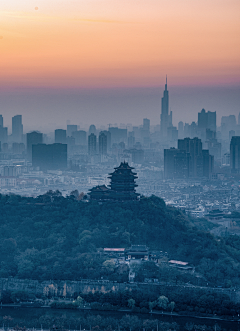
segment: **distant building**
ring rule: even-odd
[[[1,143],[4,143],[8,141],[8,128],[6,127],[0,127],[0,139]]]
[[[8,129],[7,127],[3,127],[3,117],[4,116],[0,115],[0,141],[2,144],[8,141]]]
[[[176,127],[172,126],[171,126],[167,128],[167,137],[168,141],[177,141],[178,139],[178,131]]]
[[[14,142],[12,145],[12,152],[15,154],[21,154],[25,151],[25,147],[24,143],[18,143]]]
[[[147,132],[150,132],[150,120],[146,118],[144,118],[143,121],[143,130]]]
[[[234,173],[239,173],[240,171],[240,136],[233,136],[231,140],[230,147],[230,162],[231,172]]]
[[[210,175],[213,171],[214,159],[212,155],[209,155],[209,150],[202,150],[202,141],[198,138],[189,139],[191,138],[186,138],[184,139],[178,139],[178,149],[172,148],[164,150],[164,174],[165,178],[198,178],[205,177],[209,178]]]
[[[201,109],[203,110],[199,113],[198,114],[198,125],[199,129],[203,129],[204,130],[209,129],[216,132],[216,112],[212,112],[210,111],[206,112],[205,109]]]
[[[173,148],[169,148],[171,149],[165,149],[164,152],[164,176],[166,179],[171,178],[177,178],[184,179],[189,178],[189,164],[190,154],[185,151]]]
[[[130,131],[132,132],[128,132],[128,148],[133,148],[133,147],[135,143],[135,135],[134,131]]]
[[[182,121],[181,120],[178,124],[178,137],[179,139],[183,139],[184,137],[184,125]]]
[[[92,124],[91,126],[90,124],[89,131],[89,135],[92,133],[96,135],[97,132],[96,127],[96,126]]]
[[[65,170],[67,167],[67,145],[65,144],[39,144],[35,145],[32,145],[32,164],[34,167],[38,167],[42,170]]]
[[[100,132],[99,137],[99,154],[102,155],[106,155],[108,151],[107,135],[104,131]]]
[[[222,116],[221,119],[221,136],[223,140],[227,140],[230,139],[231,141],[231,134],[228,133],[231,131],[237,131],[237,123],[235,115],[231,115],[227,116]]]
[[[73,136],[75,140],[75,144],[78,145],[86,146],[87,144],[87,132],[83,130],[80,130],[72,132],[72,136]]]
[[[67,131],[62,129],[56,129],[55,132],[55,143],[59,143],[66,144],[67,142]]]
[[[230,166],[230,153],[225,153],[222,158],[222,165],[226,166]]]
[[[178,140],[178,149],[183,150],[188,153],[189,153],[189,177],[209,177],[210,174],[213,170],[213,157],[209,155],[209,151],[204,151],[202,148],[202,143],[200,139],[198,138],[189,139],[191,138],[184,138],[186,139]]]
[[[117,127],[111,127],[110,126],[109,131],[111,135],[111,144],[116,143],[122,142],[126,142],[127,140],[127,129],[121,129]]]
[[[143,126],[140,131],[141,140],[143,144],[147,147],[149,147],[150,141],[150,120],[146,118],[144,118],[143,121]]]
[[[166,140],[167,138],[167,129],[172,126],[172,113],[171,111],[169,115],[169,94],[167,88],[167,77],[166,80],[165,88],[163,96],[161,100],[161,106],[160,125],[160,131],[162,138]]]
[[[4,166],[3,173],[4,176],[7,177],[14,177],[18,176],[21,172],[21,167],[17,166]]]
[[[67,125],[67,136],[70,137],[71,137],[73,132],[77,131],[77,125],[69,125],[71,124]]]
[[[38,144],[42,144],[43,142],[43,134],[37,131],[32,131],[34,132],[27,133],[27,156],[29,161],[32,161],[32,146]]]
[[[88,154],[91,155],[95,155],[97,151],[97,138],[95,134],[91,133],[88,137]]]
[[[16,178],[14,177],[1,177],[0,175],[0,187],[16,187]]]
[[[23,133],[22,116],[23,115],[17,115],[13,117],[12,118],[12,140],[15,142],[22,142]]]
[[[142,149],[131,149],[130,152],[132,155],[132,162],[138,164],[142,164],[144,161],[144,150]]]

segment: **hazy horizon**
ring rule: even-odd
[[[11,120],[12,116],[19,114],[23,115],[24,132],[28,132],[31,130],[39,130],[45,132],[53,131],[57,128],[65,128],[67,120],[74,124],[78,124],[83,129],[87,128],[90,124],[94,124],[99,127],[123,123],[125,124],[130,123],[134,125],[141,125],[143,118],[149,118],[152,125],[160,124],[161,100],[165,81],[162,86],[156,87],[150,87],[94,89],[55,89],[30,89],[0,90],[1,105],[0,112],[4,118],[4,125],[9,127],[9,133],[11,130]],[[213,87],[195,86],[172,86],[169,82],[168,87],[170,98],[170,107],[173,113],[173,123],[176,127],[180,120],[189,123],[193,121],[197,122],[197,114],[203,107],[204,109],[217,112],[217,124],[220,125],[221,116],[233,114],[237,117],[240,111],[240,90],[239,86],[217,86]]]

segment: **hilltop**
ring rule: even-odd
[[[111,271],[102,268],[104,260],[97,252],[100,247],[128,247],[132,244],[144,244],[151,248],[168,252],[169,258],[186,261],[193,264],[206,280],[214,284],[224,284],[228,286],[239,284],[240,274],[240,241],[239,237],[217,238],[198,227],[198,223],[188,217],[176,208],[166,206],[163,200],[154,196],[147,198],[143,198],[139,201],[98,203],[94,201],[78,201],[72,196],[64,198],[60,192],[49,192],[44,195],[35,198],[23,197],[14,195],[6,196],[0,194],[0,277],[13,277],[37,279],[61,279],[98,278]]]

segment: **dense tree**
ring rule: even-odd
[[[168,298],[162,295],[163,296],[161,296],[157,299],[157,303],[158,307],[163,309],[167,309],[169,300],[168,299]]]
[[[236,236],[224,238],[215,238],[207,231],[206,219],[204,223],[206,227],[199,229],[199,221],[189,218],[180,211],[172,207],[166,206],[163,200],[154,196],[147,198],[142,197],[141,201],[119,202],[107,202],[100,204],[95,201],[89,202],[77,198],[77,191],[65,199],[59,191],[48,191],[47,193],[36,198],[13,195],[0,195],[0,277],[10,277],[29,278],[42,280],[51,279],[63,279],[76,280],[82,278],[98,279],[105,276],[112,280],[126,281],[128,270],[124,274],[120,274],[112,263],[108,262],[99,249],[105,247],[128,247],[132,244],[146,244],[152,249],[167,251],[170,258],[186,261],[193,264],[202,276],[199,280],[206,279],[209,284],[225,286],[233,286],[240,285],[240,239]],[[177,283],[190,281],[194,283],[194,275],[180,273],[163,264],[159,269],[152,261],[141,264],[136,276],[136,280],[143,281],[145,277],[157,278]]]

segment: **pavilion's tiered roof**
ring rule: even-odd
[[[134,181],[139,177],[135,176],[138,175],[131,170],[135,168],[130,167],[128,163],[124,161],[120,165],[119,167],[113,168],[116,170],[112,173],[110,173],[108,178],[111,180],[109,187],[109,190],[105,185],[105,188],[101,187],[96,187],[90,190],[91,191],[90,195],[92,199],[102,200],[106,199],[117,200],[135,200],[138,198],[139,194],[136,193],[135,189],[138,185]]]

